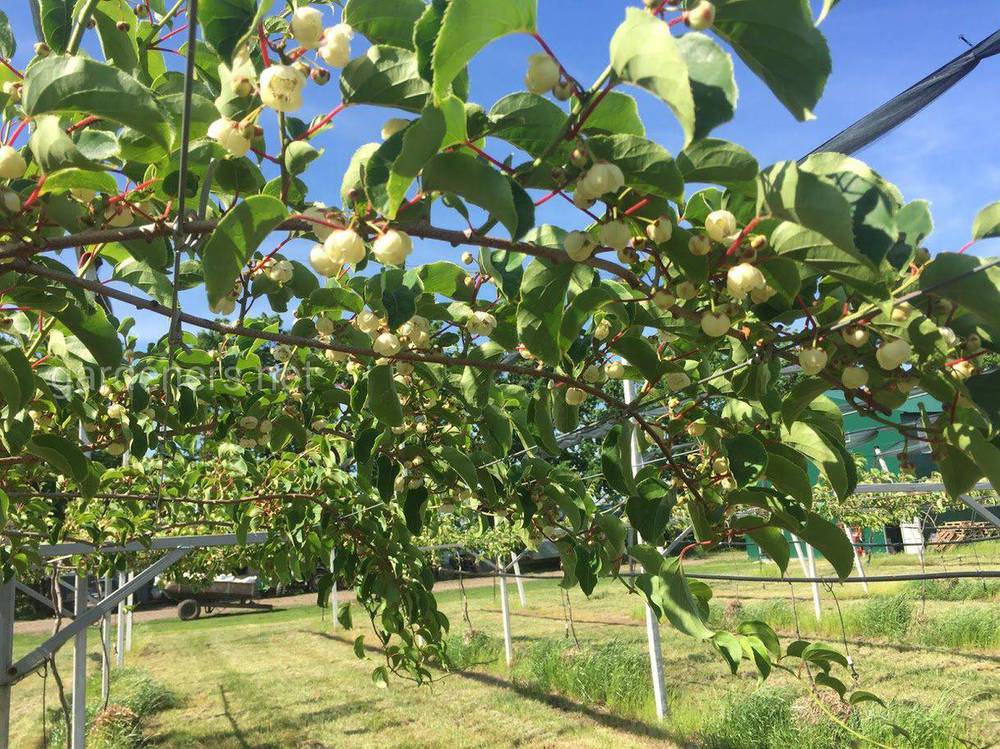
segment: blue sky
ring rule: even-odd
[[[967,48],[959,34],[976,43],[1000,27],[1000,4],[978,0],[952,0],[948,4],[926,0],[843,0],[822,26],[832,49],[833,71],[813,122],[798,123],[756,78],[736,60],[740,99],[735,119],[712,134],[748,147],[764,166],[777,160],[797,158]],[[990,59],[931,106],[887,136],[856,155],[900,187],[907,200],[923,197],[931,202],[937,228],[927,243],[932,252],[957,249],[968,240],[973,216],[984,205],[1000,198],[1000,138],[995,124],[1000,116],[1000,58]],[[607,64],[608,41],[624,15],[625,3],[614,0],[539,0],[539,31],[562,61],[583,84],[589,84]],[[310,171],[311,198],[338,205],[341,176],[352,153],[362,144],[376,140],[383,120],[398,113],[371,107],[348,108],[334,120],[334,128],[313,141],[326,152]],[[530,37],[507,37],[491,45],[471,63],[472,99],[488,108],[505,94],[521,89],[526,57],[539,49]],[[681,143],[680,131],[666,105],[634,89],[649,135],[675,153]],[[14,60],[23,66],[34,36],[26,1],[7,10],[22,48]],[[305,119],[330,110],[340,99],[335,80],[324,88],[311,87],[301,116]],[[570,228],[579,224],[579,213],[558,199],[539,210],[538,223],[554,223]],[[411,260],[418,263],[458,255],[456,250],[434,243],[421,243]],[[145,340],[165,331],[165,320],[142,317],[137,331]],[[191,297],[183,305],[194,313],[205,313],[203,297]],[[509,153],[502,142],[490,141],[490,154],[501,159]],[[976,254],[997,254],[987,241],[970,250]],[[304,261],[309,247],[303,243],[288,254]],[[359,37],[354,41],[354,55],[362,51],[365,41]],[[446,209],[437,209],[434,220],[441,222]],[[338,19],[328,10],[330,24]],[[179,47],[181,36],[171,41]]]

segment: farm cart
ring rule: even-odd
[[[228,608],[242,608],[262,610],[270,610],[272,605],[259,603],[260,592],[258,588],[256,576],[239,577],[224,575],[215,578],[211,584],[199,588],[175,582],[169,582],[164,587],[164,592],[167,598],[177,603],[177,613],[179,618],[185,621],[198,618],[203,611],[210,615],[215,609]]]

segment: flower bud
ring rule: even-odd
[[[377,260],[384,265],[402,265],[413,250],[413,244],[411,238],[405,233],[391,228],[374,241],[372,251]]]
[[[737,222],[735,216],[730,211],[724,210],[718,210],[710,213],[705,220],[705,229],[707,234],[710,239],[716,242],[724,242],[737,232]]]
[[[605,373],[609,379],[623,379],[625,375],[625,368],[623,362],[616,360],[605,363],[604,369]]]
[[[631,239],[631,232],[628,227],[624,222],[615,220],[602,225],[599,230],[599,236],[601,243],[618,251],[625,249],[628,245]]]
[[[326,316],[320,316],[316,322],[316,328],[318,333],[323,336],[328,336],[332,334],[335,328],[335,322]]]
[[[381,136],[382,140],[387,140],[397,133],[402,131],[410,124],[410,120],[403,118],[389,118],[383,125],[381,129]]]
[[[214,305],[210,305],[210,311],[218,315],[228,316],[234,312],[236,305],[236,300],[230,296],[226,295]]]
[[[581,405],[586,399],[587,395],[586,391],[576,387],[569,387],[565,394],[565,400],[568,405],[573,406]]]
[[[487,336],[491,335],[497,324],[496,318],[492,314],[482,311],[476,311],[466,320],[465,325],[467,331],[474,336]]]
[[[841,335],[844,341],[852,347],[859,348],[867,343],[870,337],[869,331],[863,327],[849,327],[844,329]]]
[[[668,292],[662,289],[658,289],[653,293],[652,300],[654,305],[662,310],[666,310],[672,308],[676,301],[676,298]]]
[[[696,234],[691,236],[688,242],[688,248],[692,255],[703,256],[708,254],[711,250],[711,242],[709,238],[703,235]]]
[[[538,95],[543,95],[551,90],[559,83],[561,74],[559,66],[553,58],[545,52],[532,54],[528,59],[528,69],[524,79],[526,88],[532,93]]]
[[[34,46],[34,51],[36,56],[43,58],[47,57],[51,53],[51,49],[47,43],[43,42],[37,42]]]
[[[327,277],[335,275],[338,271],[340,266],[335,262],[326,251],[324,245],[317,243],[311,248],[309,257],[310,263],[316,272],[322,276]]]
[[[752,291],[763,288],[767,285],[766,280],[760,270],[749,263],[741,263],[729,269],[727,276],[727,289],[733,298],[739,300]]]
[[[703,435],[706,430],[706,424],[702,421],[692,421],[686,425],[685,430],[690,437],[699,437]]]
[[[896,369],[903,363],[909,359],[912,353],[909,343],[901,339],[884,342],[876,352],[876,358],[879,364],[883,369],[890,370]]]
[[[27,168],[27,163],[20,153],[10,145],[5,145],[0,148],[0,179],[18,179],[23,176]]]
[[[602,161],[595,164],[585,173],[581,179],[580,186],[589,196],[597,198],[609,193],[616,193],[621,190],[625,183],[624,175],[620,168],[614,164]]]
[[[375,352],[382,356],[392,356],[398,353],[401,349],[401,345],[397,336],[392,333],[385,332],[376,337],[373,343],[373,348]]]
[[[596,324],[593,335],[596,340],[601,341],[605,340],[610,334],[611,329],[610,322],[606,319],[602,319]]]
[[[756,304],[763,304],[770,300],[777,292],[776,290],[765,283],[764,287],[752,289],[750,293],[751,300]]]
[[[239,424],[240,428],[250,431],[258,428],[259,422],[255,416],[249,415],[239,418]]]
[[[849,366],[844,368],[841,377],[841,381],[845,388],[852,390],[857,389],[866,385],[869,378],[867,371],[859,367]]]
[[[358,233],[351,229],[333,230],[325,241],[323,246],[326,253],[334,264],[340,266],[347,264],[357,265],[365,256],[365,246],[364,241]]]
[[[686,300],[691,300],[698,296],[698,291],[694,284],[688,281],[683,281],[675,286],[676,295],[679,299]]]
[[[685,13],[684,19],[689,28],[696,31],[703,31],[711,28],[714,23],[716,11],[715,5],[707,0],[700,0],[696,6]]]
[[[563,243],[565,251],[570,258],[577,262],[583,262],[589,259],[596,247],[596,243],[588,233],[581,231],[573,231],[566,235]]]
[[[701,318],[701,328],[705,334],[711,337],[720,337],[726,334],[730,327],[731,322],[729,317],[725,313],[706,311]]]
[[[657,244],[663,244],[671,239],[673,231],[673,223],[669,217],[664,216],[657,219],[646,227],[646,233],[649,240]]]
[[[290,28],[293,38],[304,47],[311,49],[318,47],[323,38],[323,16],[321,10],[308,6],[295,8],[290,23]]]
[[[231,155],[237,157],[245,156],[251,148],[251,138],[247,136],[238,122],[223,117],[214,121],[209,127],[207,133],[208,137],[216,141]]]
[[[729,472],[729,460],[725,457],[719,457],[714,459],[712,465],[713,472],[717,475],[722,475]]]
[[[828,361],[828,355],[822,348],[806,348],[799,352],[798,359],[801,368],[804,374],[811,376],[817,374],[824,369]]]
[[[310,72],[310,77],[313,82],[320,86],[326,85],[330,79],[330,74],[327,70],[319,68],[313,68]]]
[[[974,362],[968,359],[963,359],[950,366],[951,373],[957,380],[966,380],[976,372]]]
[[[568,101],[573,96],[574,88],[572,83],[567,80],[562,80],[552,89],[553,97],[560,101]]]

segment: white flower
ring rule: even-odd
[[[305,76],[293,66],[275,64],[264,70],[260,77],[259,86],[261,99],[264,105],[280,112],[294,112],[302,107],[302,94],[306,81]]]
[[[330,222],[327,206],[322,203],[317,203],[302,212],[302,215],[308,219],[315,219],[308,221],[311,229],[321,243],[328,237],[334,231],[334,227],[326,225]]]
[[[908,302],[904,302],[894,306],[891,313],[891,319],[896,322],[902,322],[908,319],[914,310],[913,305]]]
[[[607,162],[597,162],[589,169],[581,179],[580,187],[591,197],[600,197],[608,193],[616,193],[625,185],[625,179],[621,169],[614,164]]]
[[[294,353],[294,349],[290,346],[283,344],[277,344],[273,350],[273,355],[276,360],[280,362],[286,362],[290,360]]]
[[[958,339],[956,333],[949,327],[943,326],[939,328],[939,332],[946,345],[950,348],[955,346]]]
[[[647,226],[646,231],[647,237],[653,242],[657,244],[665,243],[671,239],[673,231],[673,223],[669,217],[663,216]]]
[[[464,324],[469,333],[475,336],[489,336],[495,328],[497,323],[496,319],[492,314],[482,311],[475,311]]]
[[[593,205],[595,201],[594,197],[589,194],[583,188],[578,186],[573,195],[573,202],[576,207],[585,210],[589,209]]]
[[[711,250],[711,242],[709,238],[703,235],[692,235],[688,242],[688,249],[693,255],[700,256],[707,255]]]
[[[692,9],[687,12],[684,17],[687,24],[692,30],[701,31],[711,28],[715,19],[716,9],[713,3],[706,0],[702,0]]]
[[[611,379],[622,379],[625,375],[625,371],[624,364],[620,361],[611,361],[605,364],[604,369],[606,376]]]
[[[587,396],[586,391],[576,387],[569,387],[565,394],[565,400],[568,405],[573,406],[581,405],[586,400]]]
[[[269,264],[266,271],[268,278],[276,283],[283,285],[291,281],[294,274],[294,267],[290,261],[286,260],[279,260]]]
[[[729,469],[729,463],[727,457],[717,457],[712,464],[713,472],[718,475],[728,473]]]
[[[691,384],[690,376],[683,372],[668,372],[665,376],[665,382],[669,390],[674,391],[681,390]]]
[[[685,428],[687,434],[693,437],[700,437],[706,430],[706,424],[702,421],[691,421]]]
[[[338,271],[340,266],[336,264],[327,252],[323,244],[316,243],[310,251],[309,260],[311,265],[317,273],[325,277],[334,276]]]
[[[599,228],[599,238],[602,244],[619,251],[627,247],[631,239],[631,232],[626,224],[621,221],[610,221]]]
[[[688,281],[683,281],[675,286],[676,296],[683,300],[691,300],[698,296],[698,291],[694,284]]]
[[[744,262],[730,268],[727,274],[727,291],[736,299],[741,299],[752,291],[763,288],[767,285],[766,280],[760,270],[749,263]]]
[[[867,384],[869,377],[867,371],[860,367],[848,366],[843,371],[841,377],[842,384],[848,389],[857,389]]]
[[[326,316],[320,316],[316,322],[316,327],[317,331],[320,335],[327,336],[331,335],[335,328],[335,322]]]
[[[661,289],[657,289],[654,293],[652,299],[654,305],[660,309],[664,310],[669,309],[673,306],[677,299],[671,294],[665,290]]]
[[[389,118],[383,125],[381,129],[381,136],[382,140],[387,140],[397,133],[402,131],[410,124],[410,120],[403,118]]]
[[[122,442],[114,442],[107,446],[106,451],[111,455],[115,457],[123,455],[126,450],[126,444]]]
[[[331,362],[336,363],[348,360],[348,355],[344,352],[327,349],[324,353],[326,359]]]
[[[398,353],[401,348],[401,344],[397,336],[389,332],[384,332],[375,338],[373,344],[373,348],[375,352],[382,356],[392,356]]]
[[[975,373],[975,364],[970,359],[963,359],[950,366],[951,373],[956,379],[963,380],[967,379]]]
[[[232,314],[235,309],[236,301],[232,296],[228,295],[222,298],[214,305],[210,306],[210,311],[216,314],[225,316]]]
[[[724,335],[728,332],[731,322],[729,317],[725,313],[708,311],[704,313],[701,319],[701,328],[705,334],[711,337],[720,337]]]
[[[468,265],[473,263],[475,258],[472,252],[467,251],[462,253],[461,259],[463,263]]]
[[[373,253],[378,261],[383,264],[396,265],[402,265],[413,250],[413,244],[411,238],[405,233],[394,229],[390,229],[375,240],[373,247]]]
[[[850,327],[843,330],[842,335],[843,340],[852,347],[858,348],[864,345],[870,339],[870,333],[866,328],[860,327]]]
[[[751,299],[756,304],[764,304],[778,292],[776,290],[765,283],[763,287],[752,289],[750,292]]]
[[[126,415],[126,409],[120,403],[113,403],[108,406],[106,413],[111,420],[120,420]]]
[[[355,324],[361,332],[368,333],[372,333],[380,327],[381,322],[377,315],[367,310],[362,310],[355,319]]]
[[[323,39],[323,16],[321,10],[306,6],[296,8],[291,19],[290,26],[293,38],[303,46],[311,49],[317,47]]]
[[[611,332],[610,322],[606,319],[602,319],[596,324],[593,335],[596,340],[601,341],[605,340]]]
[[[25,160],[17,150],[7,144],[0,148],[0,178],[5,179],[17,179],[23,176],[27,168],[27,164]]]
[[[565,251],[570,258],[577,262],[584,262],[591,256],[596,246],[595,242],[587,232],[579,231],[573,231],[566,235],[563,243]]]
[[[252,430],[257,429],[259,422],[257,418],[251,415],[247,415],[240,418],[239,425],[243,430]]]
[[[737,231],[737,222],[735,216],[730,212],[726,210],[718,210],[710,213],[705,220],[705,230],[710,239],[717,242],[724,242]]]
[[[909,343],[901,339],[897,339],[882,344],[876,352],[876,358],[879,364],[883,369],[892,370],[897,368],[911,357],[912,350]]]
[[[251,139],[247,138],[239,122],[225,118],[219,118],[210,125],[207,132],[208,137],[218,142],[231,155],[237,157],[245,156],[251,148]]]
[[[354,31],[348,24],[338,24],[333,27],[326,29],[323,34],[321,45],[318,50],[319,55],[327,65],[338,68],[343,67],[349,62],[351,53],[350,44]]]
[[[333,230],[324,243],[324,248],[331,261],[340,266],[346,264],[358,264],[365,256],[365,246],[364,241],[358,233],[351,229]]]
[[[21,208],[21,202],[19,197],[14,191],[4,188],[0,188],[0,210],[9,214],[17,213]]]
[[[560,68],[554,59],[546,53],[536,53],[529,56],[528,69],[525,76],[525,85],[530,92],[539,95],[543,95],[551,90],[559,83],[560,75]]]
[[[584,381],[592,384],[600,382],[604,378],[604,374],[601,368],[594,364],[591,364],[586,367],[582,373],[581,377]]]
[[[828,355],[822,348],[806,348],[799,352],[798,359],[802,371],[807,375],[813,375],[817,374],[824,369],[828,361]]]

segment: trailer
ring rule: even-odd
[[[215,609],[230,608],[241,608],[257,610],[270,610],[273,606],[259,602],[260,594],[256,576],[239,577],[231,575],[216,576],[210,585],[198,587],[170,581],[163,586],[164,595],[170,600],[177,602],[177,612],[179,619],[186,621],[199,618],[202,613],[211,614]]]

